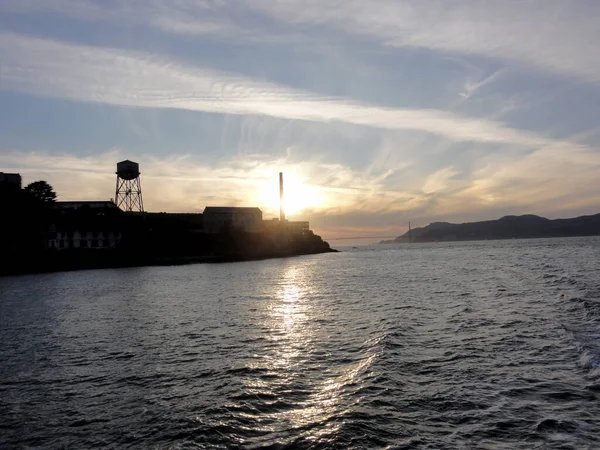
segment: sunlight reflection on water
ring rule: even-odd
[[[337,254],[245,263],[81,272],[0,279],[0,415],[2,419],[1,448],[336,448],[598,448],[598,310],[598,240],[581,239],[380,247]]]
[[[327,440],[327,436],[335,436],[345,420],[333,420],[351,412],[360,401],[360,395],[351,403],[346,400],[360,388],[360,378],[366,375],[378,354],[374,352],[355,361],[347,361],[342,364],[327,359],[338,349],[331,347],[328,352],[317,351],[315,342],[318,338],[323,345],[323,335],[318,331],[326,311],[319,311],[313,300],[319,293],[308,283],[306,269],[302,266],[290,266],[283,271],[281,283],[277,286],[270,301],[264,305],[268,313],[264,324],[267,329],[266,335],[275,344],[272,352],[267,353],[257,365],[266,367],[273,376],[280,380],[276,388],[280,398],[294,407],[278,409],[268,413],[272,420],[279,424],[278,429],[285,428],[292,432],[296,430],[308,440]],[[253,392],[273,389],[273,380],[266,381],[248,380],[247,386]],[[320,424],[320,428],[315,433],[314,424]],[[332,346],[338,341],[332,339]]]

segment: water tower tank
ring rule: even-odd
[[[140,174],[139,169],[139,164],[135,162],[129,160],[125,160],[117,163],[117,173],[118,177],[124,180],[133,180],[139,177]]]

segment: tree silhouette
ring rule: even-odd
[[[24,188],[24,191],[28,193],[34,197],[46,203],[54,203],[56,199],[56,194],[50,184],[43,180],[39,180],[31,183]]]

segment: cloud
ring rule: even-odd
[[[494,211],[513,214],[531,213],[554,217],[563,213],[570,215],[597,213],[599,196],[596,187],[597,175],[600,171],[600,154],[584,147],[566,147],[559,145],[552,145],[527,154],[515,155],[492,154],[477,160],[475,169],[468,175],[469,182],[459,191],[451,193],[446,192],[447,199],[438,209],[437,214],[458,216],[475,213],[480,217],[494,217]]]
[[[145,26],[178,35],[202,35],[205,54],[233,51],[223,43],[235,43],[250,56],[234,66],[293,81],[305,75],[291,73],[306,62],[323,61],[301,84],[327,93],[348,71],[348,79],[364,81],[365,91],[357,90],[354,82],[340,92],[414,105],[413,109],[391,107],[297,89],[266,79],[212,69],[208,57],[195,65],[169,56],[0,32],[0,89],[56,99],[118,106],[140,139],[148,139],[147,116],[138,109],[175,109],[222,114],[206,128],[222,138],[194,146],[177,140],[185,128],[207,118],[204,114],[159,114],[165,141],[173,142],[169,158],[130,153],[139,142],[119,137],[96,146],[127,142],[130,148],[89,156],[0,150],[0,164],[23,171],[26,181],[47,177],[64,199],[111,198],[114,194],[114,162],[128,156],[142,163],[145,204],[153,211],[200,211],[208,204],[258,204],[270,215],[276,215],[276,173],[282,169],[312,197],[303,212],[323,234],[387,234],[399,224],[423,225],[432,220],[474,220],[492,218],[509,213],[528,213],[573,215],[594,212],[600,201],[595,188],[600,167],[598,152],[583,144],[596,145],[597,129],[561,142],[522,128],[530,125],[558,136],[568,135],[561,117],[575,113],[579,123],[591,113],[579,101],[574,88],[593,93],[596,86],[578,86],[570,80],[537,85],[531,78],[548,72],[591,82],[600,81],[600,63],[592,57],[600,30],[594,21],[600,3],[582,2],[568,8],[562,0],[520,2],[439,0],[415,1],[249,0],[238,2],[223,0],[114,0],[108,3],[88,0],[7,0],[0,2],[0,12],[60,14],[82,21],[109,21],[132,35]],[[275,37],[297,36],[299,45],[287,52],[291,66],[260,66]],[[188,50],[191,40],[160,34],[166,46],[193,58],[199,55]],[[388,75],[405,69],[408,60],[415,64],[402,89]],[[530,109],[531,113],[511,114],[517,129],[494,119],[517,109]],[[449,110],[417,109],[424,104],[445,105]],[[570,90],[559,101],[549,102],[559,89]],[[97,126],[111,136],[111,126],[100,122]],[[444,64],[451,59],[465,65],[457,72],[455,64]],[[411,57],[398,62],[390,60],[402,53]],[[419,69],[431,71],[421,81]],[[139,49],[147,43],[131,39]],[[569,97],[573,103],[563,106],[562,99]],[[186,154],[192,149],[204,158]],[[218,42],[205,36],[228,39]],[[538,71],[521,73],[523,67]]]
[[[460,173],[456,168],[452,167],[447,167],[437,171],[426,178],[423,188],[424,194],[430,194],[441,191],[448,190],[450,184],[452,179],[453,178]]]
[[[456,0],[432,0],[417,2],[409,0],[348,0],[343,2],[314,0],[285,0],[274,2],[270,0],[249,0],[250,4],[262,13],[296,26],[336,29],[352,35],[360,35],[377,40],[382,44],[397,47],[423,48],[438,51],[480,56],[556,72],[594,82],[600,81],[600,61],[590,56],[596,53],[596,42],[600,35],[596,19],[600,11],[600,5],[596,2],[579,2],[571,3],[560,0],[534,0],[519,2],[510,1],[482,0],[476,2]]]
[[[487,85],[495,81],[502,75],[502,71],[498,70],[493,73],[492,74],[476,80],[470,79],[465,83],[464,87],[463,92],[460,93],[460,96],[467,99],[474,95],[478,91]]]
[[[4,0],[0,5],[0,12],[25,14],[32,13],[58,13],[74,19],[86,21],[113,22],[128,26],[134,25],[149,26],[168,32],[180,34],[219,34],[227,30],[231,30],[231,20],[221,11],[217,2],[194,0],[122,0],[101,2],[90,0]]]
[[[90,0],[4,0],[0,5],[0,11],[17,13],[54,12],[81,20],[108,21],[130,25],[149,26],[169,33],[199,35],[210,35],[247,42],[249,38],[273,43],[273,36],[283,37],[302,34],[305,42],[319,34],[324,40],[332,39],[332,31],[376,40],[385,46],[423,48],[441,52],[480,56],[556,72],[594,82],[600,81],[600,61],[593,57],[600,34],[596,19],[600,13],[600,4],[592,1],[570,3],[563,0],[532,0],[519,2],[511,1],[483,0],[475,2],[464,0],[430,0],[418,2],[410,0],[344,0],[247,0],[243,2],[231,0],[120,0],[104,4]]]
[[[0,38],[0,52],[2,59],[0,70],[0,85],[2,89],[77,101],[94,102],[123,106],[151,108],[171,108],[227,114],[244,114],[265,115],[279,118],[323,122],[343,122],[355,125],[396,130],[417,130],[440,135],[455,141],[502,142],[528,146],[548,145],[549,140],[535,134],[510,128],[498,122],[463,116],[442,110],[387,108],[355,102],[346,99],[325,97],[263,81],[256,81],[242,76],[187,65],[148,54],[111,48],[93,47],[28,37],[11,33],[1,33]]]

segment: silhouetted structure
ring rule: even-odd
[[[0,253],[15,257],[0,259],[0,275],[38,272],[163,264],[180,264],[198,262],[238,261],[329,252],[333,251],[329,245],[311,231],[307,221],[272,220],[267,227],[258,207],[207,207],[204,213],[143,213],[139,165],[128,160],[117,163],[116,201],[54,201],[55,196],[50,186],[46,189],[20,189],[20,175],[8,177],[8,181],[0,182],[0,206],[7,220],[0,220]],[[283,179],[280,173],[280,199],[283,203]],[[285,218],[282,203],[281,214]]]
[[[203,215],[204,225],[204,232],[211,234],[219,233],[225,230],[235,230],[245,232],[259,232],[263,231],[262,211],[256,207],[209,207],[205,208]]]
[[[0,172],[0,183],[4,183],[9,184],[16,186],[20,189],[21,189],[22,185],[22,179],[20,174],[18,173],[8,173]]]
[[[97,209],[113,209],[117,207],[116,204],[111,201],[58,201],[55,205],[56,208],[61,210],[74,209],[87,208],[96,210]]]
[[[117,163],[117,169],[116,173],[117,177],[116,184],[115,202],[117,206],[126,212],[144,212],[139,168],[139,164],[129,160],[125,160]]]
[[[64,201],[55,203],[53,218],[48,237],[47,245],[48,249],[105,249],[116,248],[122,239],[123,213],[112,201]]]
[[[284,189],[283,178],[283,174],[281,171],[279,174],[280,198],[280,222],[283,223],[285,222],[284,200]]]
[[[285,229],[289,234],[294,235],[302,235],[307,233],[310,231],[309,222],[307,221],[285,221]]]

